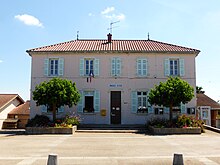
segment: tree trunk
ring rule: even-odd
[[[169,108],[170,108],[169,118],[170,122],[172,122],[173,116],[173,107],[171,103]]]
[[[53,118],[53,122],[57,121],[56,120],[56,105],[54,103],[52,107]]]

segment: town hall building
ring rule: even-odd
[[[71,80],[75,83],[81,95],[80,101],[77,105],[70,108],[66,107],[58,108],[57,118],[62,117],[73,112],[81,116],[83,124],[144,124],[151,119],[155,117],[169,117],[169,108],[165,107],[160,107],[148,104],[148,93],[154,86],[162,81],[166,81],[169,76],[178,76],[189,83],[192,87],[196,88],[196,78],[195,59],[200,51],[195,49],[185,47],[152,40],[151,39],[141,40],[113,40],[111,34],[107,34],[107,39],[96,40],[92,39],[87,40],[79,39],[52,45],[26,50],[32,59],[31,76],[31,88],[30,115],[32,119],[37,114],[43,114],[51,117],[52,113],[48,111],[45,106],[37,106],[33,98],[32,93],[37,85],[43,81],[47,81],[54,77],[58,77]],[[174,109],[174,114],[185,114],[194,115],[196,106],[196,96],[187,104],[182,104]]]

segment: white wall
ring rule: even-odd
[[[0,129],[2,129],[2,126],[5,119],[7,119],[8,113],[12,111],[15,107],[16,107],[21,103],[16,99],[15,98],[12,102],[7,105],[8,106],[3,107],[2,112],[0,112]]]

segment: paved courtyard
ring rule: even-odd
[[[212,132],[207,130],[203,135],[180,135],[158,136],[154,136],[142,134],[122,133],[77,133],[73,135],[6,135],[0,134],[0,165],[30,165],[28,164],[36,165],[45,165],[47,162],[48,154],[53,153],[58,154],[58,161],[59,165],[82,164],[106,165],[110,164],[115,165],[123,165],[155,164],[168,165],[172,164],[173,154],[175,153],[179,153],[183,154],[185,164],[193,165],[202,165],[200,164],[215,165],[220,164],[220,134]]]

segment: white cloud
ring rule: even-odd
[[[103,15],[104,15],[114,11],[116,9],[113,7],[108,7],[100,13]]]
[[[2,61],[4,60],[0,60],[0,63],[4,62]]]
[[[25,14],[21,14],[23,15],[16,15],[14,18],[20,21],[29,26],[34,26],[43,27],[43,25],[40,21],[40,20],[35,17],[31,15]]]
[[[108,19],[112,21],[112,20],[116,21],[114,20],[121,21],[125,19],[125,15],[122,13],[120,13],[114,10],[116,9],[113,7],[107,7],[106,9],[101,12],[101,14],[103,17]]]
[[[125,15],[124,14],[120,14],[116,15],[117,14],[113,14],[111,15],[105,15],[105,18],[107,18],[111,20],[116,20],[121,21],[125,19]]]

